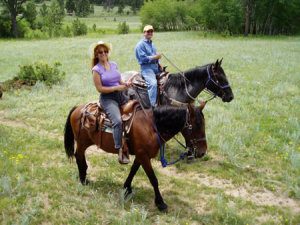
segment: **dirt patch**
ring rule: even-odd
[[[274,193],[268,190],[264,189],[260,189],[245,185],[241,186],[237,186],[233,184],[230,180],[216,178],[208,175],[203,174],[189,173],[188,177],[186,173],[178,173],[175,167],[161,168],[158,167],[159,172],[165,175],[175,177],[179,177],[187,181],[191,182],[209,187],[216,188],[223,190],[225,194],[234,197],[239,198],[243,198],[244,200],[252,202],[256,205],[263,206],[267,206],[286,207],[296,214],[300,213],[300,201],[289,198],[285,196],[278,192]]]
[[[0,124],[11,127],[25,129],[29,131],[29,132],[36,133],[36,132],[41,136],[43,136],[49,138],[58,139],[62,141],[63,141],[63,136],[58,134],[52,133],[42,129],[38,129],[27,124],[22,121],[18,120],[12,120],[5,118],[5,111],[0,111]]]

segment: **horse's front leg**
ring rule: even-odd
[[[155,203],[159,210],[162,211],[167,211],[168,206],[165,203],[162,197],[158,187],[158,181],[151,164],[150,159],[146,155],[143,160],[142,159],[141,164],[149,179],[154,189],[155,195]]]
[[[140,166],[140,163],[135,159],[132,166],[129,174],[125,182],[123,188],[124,186],[125,192],[125,199],[132,193],[132,189],[131,184],[134,177]]]

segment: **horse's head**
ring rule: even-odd
[[[206,153],[207,149],[207,146],[205,130],[205,120],[202,111],[206,103],[202,103],[199,107],[189,105],[189,118],[187,118],[187,123],[185,127],[181,132],[186,141],[187,148],[190,150],[188,151],[193,153],[195,158],[199,158],[203,157]]]
[[[223,102],[229,102],[233,100],[234,96],[231,88],[225,73],[221,65],[223,58],[219,61],[218,59],[215,63],[211,64],[211,65],[210,69],[209,66],[207,67],[208,79],[206,83],[206,88],[213,93],[222,99]]]

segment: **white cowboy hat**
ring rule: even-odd
[[[94,56],[94,52],[97,47],[103,45],[101,46],[105,46],[108,50],[110,54],[112,50],[112,45],[111,43],[107,43],[103,41],[99,41],[96,43],[92,43],[89,48],[88,52],[88,56],[89,54],[90,58],[93,58]]]

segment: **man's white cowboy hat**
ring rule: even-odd
[[[103,45],[101,46],[105,46],[108,50],[110,54],[112,50],[112,45],[113,44],[102,41],[99,41],[96,43],[94,43],[90,45],[88,53],[91,59],[92,58],[94,57],[94,52],[97,47]]]

